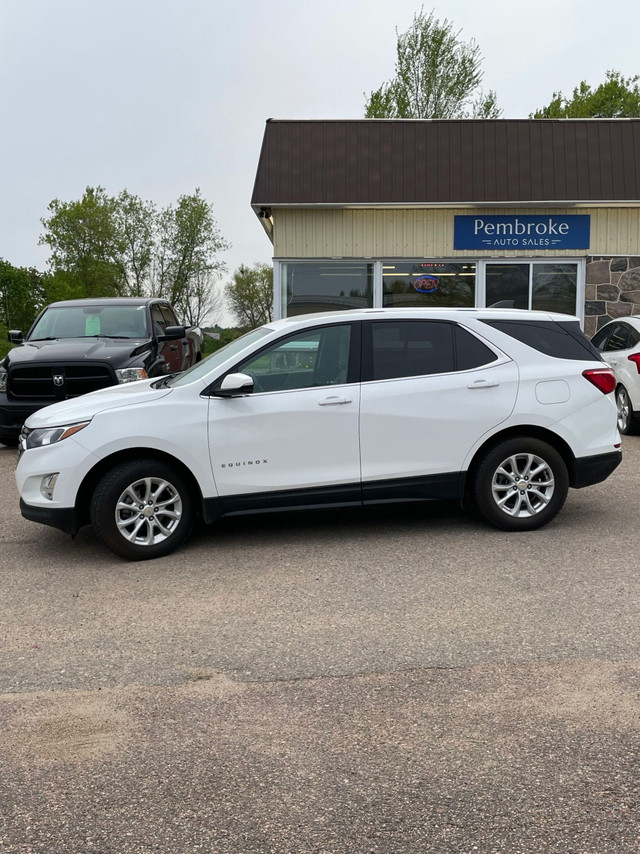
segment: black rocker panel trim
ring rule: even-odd
[[[380,503],[392,501],[449,500],[454,500],[462,497],[466,472],[455,472],[432,475],[385,480],[362,482],[363,503]]]
[[[330,507],[399,501],[450,500],[459,498],[463,495],[465,471],[442,474],[365,482],[322,487],[282,490],[207,498],[204,502],[204,515],[206,523],[210,523],[220,516],[247,513],[256,513],[298,509],[303,510]]]

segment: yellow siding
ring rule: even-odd
[[[397,209],[377,210],[342,209],[274,209],[274,258],[384,257],[388,258],[457,257],[533,257],[603,255],[640,255],[640,208],[570,208]],[[554,214],[591,214],[591,245],[589,250],[505,250],[485,251],[475,250],[453,251],[454,216],[470,214]]]

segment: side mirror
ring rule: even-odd
[[[8,341],[15,344],[19,344],[23,343],[23,333],[19,330],[9,330],[7,336]]]
[[[164,333],[157,336],[157,341],[165,341],[182,339],[186,337],[186,326],[167,326]]]
[[[253,392],[254,382],[251,376],[242,373],[228,374],[223,380],[219,387],[214,389],[211,393],[215,396],[222,397],[235,397]]]

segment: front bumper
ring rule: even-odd
[[[47,525],[58,529],[73,536],[76,534],[80,527],[78,519],[78,514],[76,508],[39,507],[27,504],[21,497],[20,502],[20,510],[22,515],[25,519]]]
[[[23,425],[26,420],[30,415],[55,401],[50,400],[26,403],[13,401],[7,397],[6,393],[0,393],[0,443],[3,437],[17,441]]]
[[[570,485],[574,488],[581,488],[602,482],[616,469],[622,460],[622,450],[608,453],[595,455],[586,457],[576,458],[574,470]]]

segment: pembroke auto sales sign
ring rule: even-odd
[[[454,250],[478,249],[531,250],[589,249],[590,240],[590,215],[485,215],[479,214],[454,216]]]

